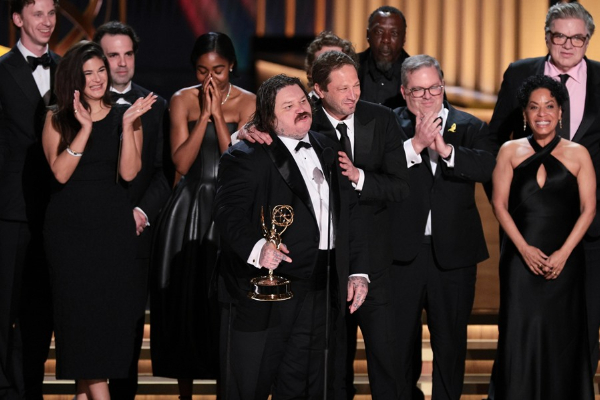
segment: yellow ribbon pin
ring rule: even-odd
[[[450,129],[448,129],[448,132],[454,132],[452,133],[456,132],[456,123],[453,123]]]

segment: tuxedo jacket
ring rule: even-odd
[[[168,182],[163,170],[164,132],[165,128],[164,119],[168,111],[166,100],[159,96],[157,100],[153,105],[152,109],[141,117],[143,133],[142,168],[131,182],[126,183],[128,195],[133,207],[140,207],[147,215],[151,225],[140,237],[141,241],[137,257],[145,258],[149,257],[151,242],[151,235],[152,226],[157,220],[159,212],[171,193]],[[151,92],[132,82],[131,91],[138,97],[144,97]]]
[[[246,297],[251,288],[250,279],[267,273],[266,268],[259,269],[246,262],[254,246],[263,236],[261,229],[261,210],[264,209],[265,222],[269,227],[271,209],[277,205],[289,205],[293,207],[294,221],[281,236],[290,253],[291,263],[282,262],[275,271],[277,275],[291,278],[293,291],[295,279],[311,279],[317,259],[320,236],[315,212],[305,182],[293,157],[280,139],[272,134],[273,142],[270,146],[243,141],[229,148],[222,156],[220,161],[214,210],[215,224],[219,232],[221,242],[220,273],[228,293],[235,301]],[[333,219],[335,238],[336,264],[335,268],[340,284],[340,306],[346,303],[346,283],[350,273],[368,273],[368,255],[361,230],[362,216],[358,210],[356,197],[348,180],[342,176],[339,168],[334,164],[330,186],[333,196]],[[315,132],[309,132],[309,139],[323,166],[322,153],[324,148],[331,147],[337,152],[340,145]]]
[[[394,205],[394,233],[395,237],[394,258],[401,262],[410,262],[417,256],[423,241],[428,214],[431,209],[431,224],[433,249],[437,260],[441,268],[452,269],[474,265],[488,258],[488,254],[480,218],[475,201],[475,183],[490,181],[494,167],[497,145],[486,124],[471,115],[456,109],[445,103],[449,111],[443,135],[444,141],[454,147],[455,163],[453,168],[449,168],[443,160],[438,161],[435,175],[433,175],[427,148],[421,152],[422,162],[409,168],[410,185],[411,191],[409,196],[404,202]],[[414,136],[414,115],[406,108],[395,109],[405,141]]]
[[[359,197],[359,205],[365,215],[366,223],[364,229],[367,233],[369,244],[369,252],[372,260],[371,265],[371,273],[389,266],[392,260],[391,222],[388,210],[390,202],[400,202],[409,195],[408,173],[402,138],[396,117],[391,110],[386,107],[359,100],[354,115],[354,165],[364,171],[365,179],[362,191],[354,193]],[[320,102],[316,102],[311,129],[325,135],[334,141],[338,141],[335,127],[331,123],[327,117]]]
[[[548,56],[520,60],[511,64],[505,72],[492,118],[490,122],[490,131],[497,139],[501,145],[512,137],[514,139],[521,138],[531,133],[523,131],[523,114],[516,97],[518,91],[524,80],[533,75],[544,74],[545,63]],[[578,129],[573,137],[573,141],[585,146],[589,151],[597,176],[600,172],[600,63],[584,58],[587,65],[587,72],[586,95],[583,118]],[[600,218],[597,214],[587,233],[595,237],[600,236]],[[600,189],[596,192],[597,200],[600,200]]]
[[[16,46],[0,58],[0,219],[18,221],[43,222],[43,217],[49,198],[50,188],[54,179],[42,149],[41,136],[45,120],[47,109],[32,74],[32,69]],[[54,75],[59,58],[55,53],[50,52],[51,60],[50,72],[51,78],[50,92],[54,91]]]

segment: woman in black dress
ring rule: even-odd
[[[151,350],[154,375],[178,378],[181,399],[191,399],[193,379],[217,377],[218,373],[218,308],[209,283],[215,266],[218,242],[212,219],[212,206],[216,190],[217,169],[220,156],[230,145],[232,134],[246,123],[255,110],[255,95],[231,84],[230,77],[235,74],[237,62],[234,48],[230,38],[223,33],[209,32],[196,40],[190,59],[200,84],[180,90],[173,95],[170,106],[172,157],[176,170],[182,177],[162,212],[155,231],[151,279]]]
[[[502,240],[499,271],[501,292],[498,351],[494,367],[493,387],[495,392],[490,398],[495,400],[514,399],[540,400],[593,399],[593,374],[589,367],[584,289],[584,254],[580,243],[595,214],[596,202],[596,179],[589,153],[583,146],[561,138],[556,133],[556,126],[561,123],[561,105],[567,95],[563,85],[551,78],[540,75],[527,79],[519,92],[519,101],[523,110],[524,128],[529,127],[533,133],[529,137],[507,142],[500,150],[493,176],[493,205],[495,214],[505,234]]]
[[[44,231],[45,244],[50,267],[54,312],[57,360],[56,374],[58,379],[75,379],[77,383],[77,399],[109,399],[107,379],[127,377],[134,350],[136,315],[129,305],[135,303],[129,297],[134,281],[132,271],[136,253],[135,224],[126,194],[119,181],[131,181],[141,168],[142,133],[139,117],[145,113],[157,99],[152,95],[138,100],[129,108],[112,105],[108,91],[111,83],[108,63],[100,46],[83,40],[69,49],[57,68],[55,89],[57,104],[47,115],[42,137],[44,152],[58,183],[48,206]]]

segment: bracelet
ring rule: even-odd
[[[66,150],[69,155],[76,157],[81,157],[83,154],[83,152],[76,152],[72,150],[71,149],[68,145],[66,149]]]

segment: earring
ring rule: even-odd
[[[559,128],[562,129],[563,129],[562,124],[562,119],[560,119],[559,122]]]
[[[524,122],[523,129],[525,132],[527,128],[526,120],[524,118]]]
[[[229,72],[232,72],[233,70],[234,69],[230,68]]]

